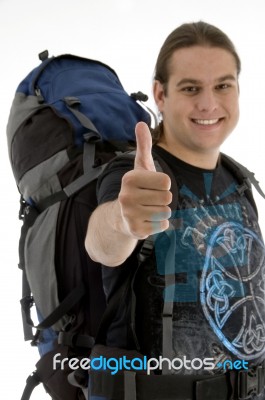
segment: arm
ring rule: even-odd
[[[85,243],[88,254],[95,261],[108,266],[117,266],[123,263],[131,254],[139,239],[144,239],[150,235],[167,229],[169,224],[167,219],[171,216],[171,211],[168,205],[171,203],[172,198],[170,190],[170,178],[165,174],[160,172],[156,172],[151,152],[152,146],[152,139],[149,130],[145,124],[139,123],[136,128],[137,149],[135,160],[134,169],[126,173],[122,178],[121,189],[117,199],[99,206],[92,214],[90,219]]]
[[[85,244],[88,253],[92,260],[100,262],[102,264],[112,267],[122,264],[130,255],[134,249],[138,241],[136,238],[132,237],[126,233],[125,227],[123,227],[123,220],[120,207],[118,200],[99,205],[91,216],[89,222]]]

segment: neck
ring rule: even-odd
[[[208,151],[194,152],[185,150],[175,145],[170,146],[162,140],[157,143],[157,145],[164,149],[171,154],[186,163],[198,168],[210,170],[216,168],[217,162],[219,157],[220,151],[219,149]]]

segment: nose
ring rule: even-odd
[[[218,107],[218,102],[216,96],[216,94],[210,89],[206,89],[202,90],[197,98],[197,107],[200,112],[211,112],[217,109]]]

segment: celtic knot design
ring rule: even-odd
[[[265,251],[264,244],[254,232],[245,228],[240,223],[223,223],[213,233],[208,243],[200,285],[202,309],[214,332],[228,349],[236,356],[250,360],[260,357],[265,351],[265,295],[264,291],[265,283]]]
[[[206,283],[206,287],[208,291],[207,296],[207,303],[209,307],[216,315],[216,319],[219,319],[220,314],[228,310],[229,306],[229,298],[232,298],[235,293],[235,291],[231,285],[226,281],[221,271],[216,270],[211,272],[207,278]]]
[[[234,344],[240,347],[242,346],[245,350],[247,354],[251,354],[254,352],[259,352],[264,348],[265,338],[265,330],[263,325],[257,322],[257,320],[254,314],[252,313],[250,318],[249,321],[249,325],[244,329],[242,329],[242,336],[240,335],[238,339],[238,341],[234,341]]]

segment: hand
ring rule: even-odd
[[[164,231],[169,227],[169,219],[171,215],[171,210],[169,206],[172,200],[172,195],[170,191],[171,182],[170,177],[166,174],[161,172],[157,172],[152,155],[152,138],[148,127],[145,123],[141,122],[136,125],[136,140],[137,146],[134,167],[134,169],[125,174],[122,180],[121,190],[118,199],[120,207],[125,233],[137,239],[144,239],[152,234]]]

